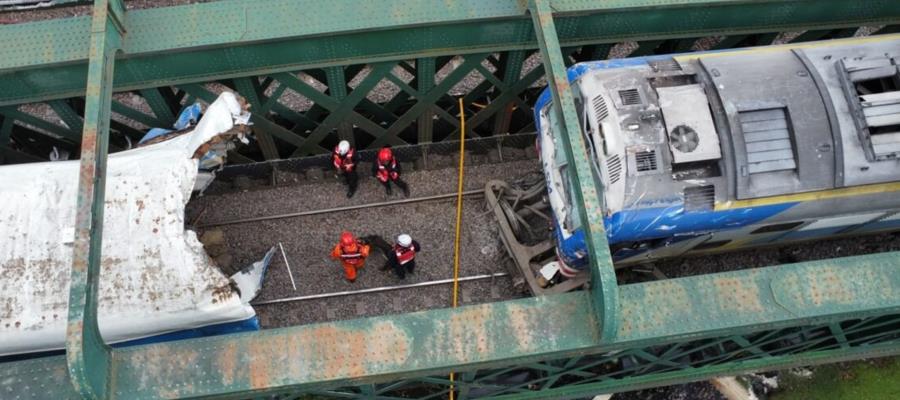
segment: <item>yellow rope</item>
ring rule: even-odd
[[[456,217],[454,252],[453,286],[452,299],[452,307],[456,308],[458,304],[459,253],[462,211],[464,166],[465,133],[466,129],[465,124],[465,118],[463,104],[463,100],[460,96],[459,100],[460,120],[460,141],[458,175],[458,185]],[[449,399],[454,400],[454,373],[450,372],[450,386]]]

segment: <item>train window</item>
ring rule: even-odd
[[[721,247],[731,242],[731,240],[720,240],[718,241],[708,241],[700,244],[696,246],[691,249],[692,251],[697,250],[707,250]]]
[[[747,160],[746,173],[753,174],[789,170],[795,170],[797,166],[793,134],[785,107],[740,111],[738,115],[746,149]]]
[[[796,222],[782,223],[763,226],[751,232],[751,234],[759,234],[766,233],[787,231],[802,225],[805,221],[798,221]]]
[[[563,164],[558,167],[560,174],[563,187],[563,192],[561,196],[564,202],[565,212],[565,216],[564,221],[562,221],[564,229],[571,231],[580,228],[580,221],[574,213],[576,208],[571,206],[572,202],[575,201],[575,198],[572,184],[568,169],[568,164]]]

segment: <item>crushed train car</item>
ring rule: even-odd
[[[185,229],[184,208],[199,181],[198,176],[211,173],[202,169],[205,160],[222,160],[231,140],[244,138],[249,131],[249,113],[243,99],[227,91],[220,95],[195,126],[171,132],[135,149],[111,154],[108,163],[99,298],[99,326],[106,343],[129,344],[259,329],[257,317],[249,302],[258,290],[273,250],[262,259],[230,278],[221,272],[204,250],[195,233]],[[0,167],[0,235],[3,239],[0,243],[0,357],[62,350],[65,346],[68,293],[72,260],[79,161],[75,160],[17,165]]]

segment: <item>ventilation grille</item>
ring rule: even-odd
[[[651,68],[656,72],[677,71],[681,71],[682,69],[676,60],[671,58],[664,60],[652,61],[648,63]]]
[[[746,148],[747,156],[747,171],[751,174],[796,169],[796,163],[787,116],[784,108],[767,109],[739,112],[739,118]]]
[[[655,150],[648,151],[644,151],[635,153],[636,167],[637,171],[640,172],[654,171],[657,170],[657,159]]]
[[[688,187],[684,189],[684,205],[685,211],[705,211],[714,209],[715,193],[715,187],[712,185],[706,185],[704,186],[700,186]]]
[[[605,101],[602,96],[596,96],[593,100],[593,106],[595,113],[597,117],[597,122],[598,126],[602,121],[608,117],[608,110]]]
[[[641,104],[641,100],[640,95],[637,89],[630,89],[626,90],[622,90],[618,92],[621,99],[623,105],[637,105]]]
[[[610,185],[614,184],[620,180],[621,176],[622,168],[622,164],[618,154],[614,154],[609,158],[607,160],[607,169],[609,176],[609,183]]]

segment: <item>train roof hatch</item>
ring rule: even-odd
[[[660,106],[665,122],[669,147],[673,155],[674,163],[683,163],[700,161],[715,160],[721,158],[721,152],[719,140],[709,109],[707,97],[701,85],[696,84],[656,88],[658,94]]]
[[[851,108],[858,107],[857,112],[860,117],[857,122],[860,138],[869,157],[875,161],[900,159],[900,76],[896,62],[898,58],[882,57],[875,58],[840,60],[843,73],[843,81]]]

